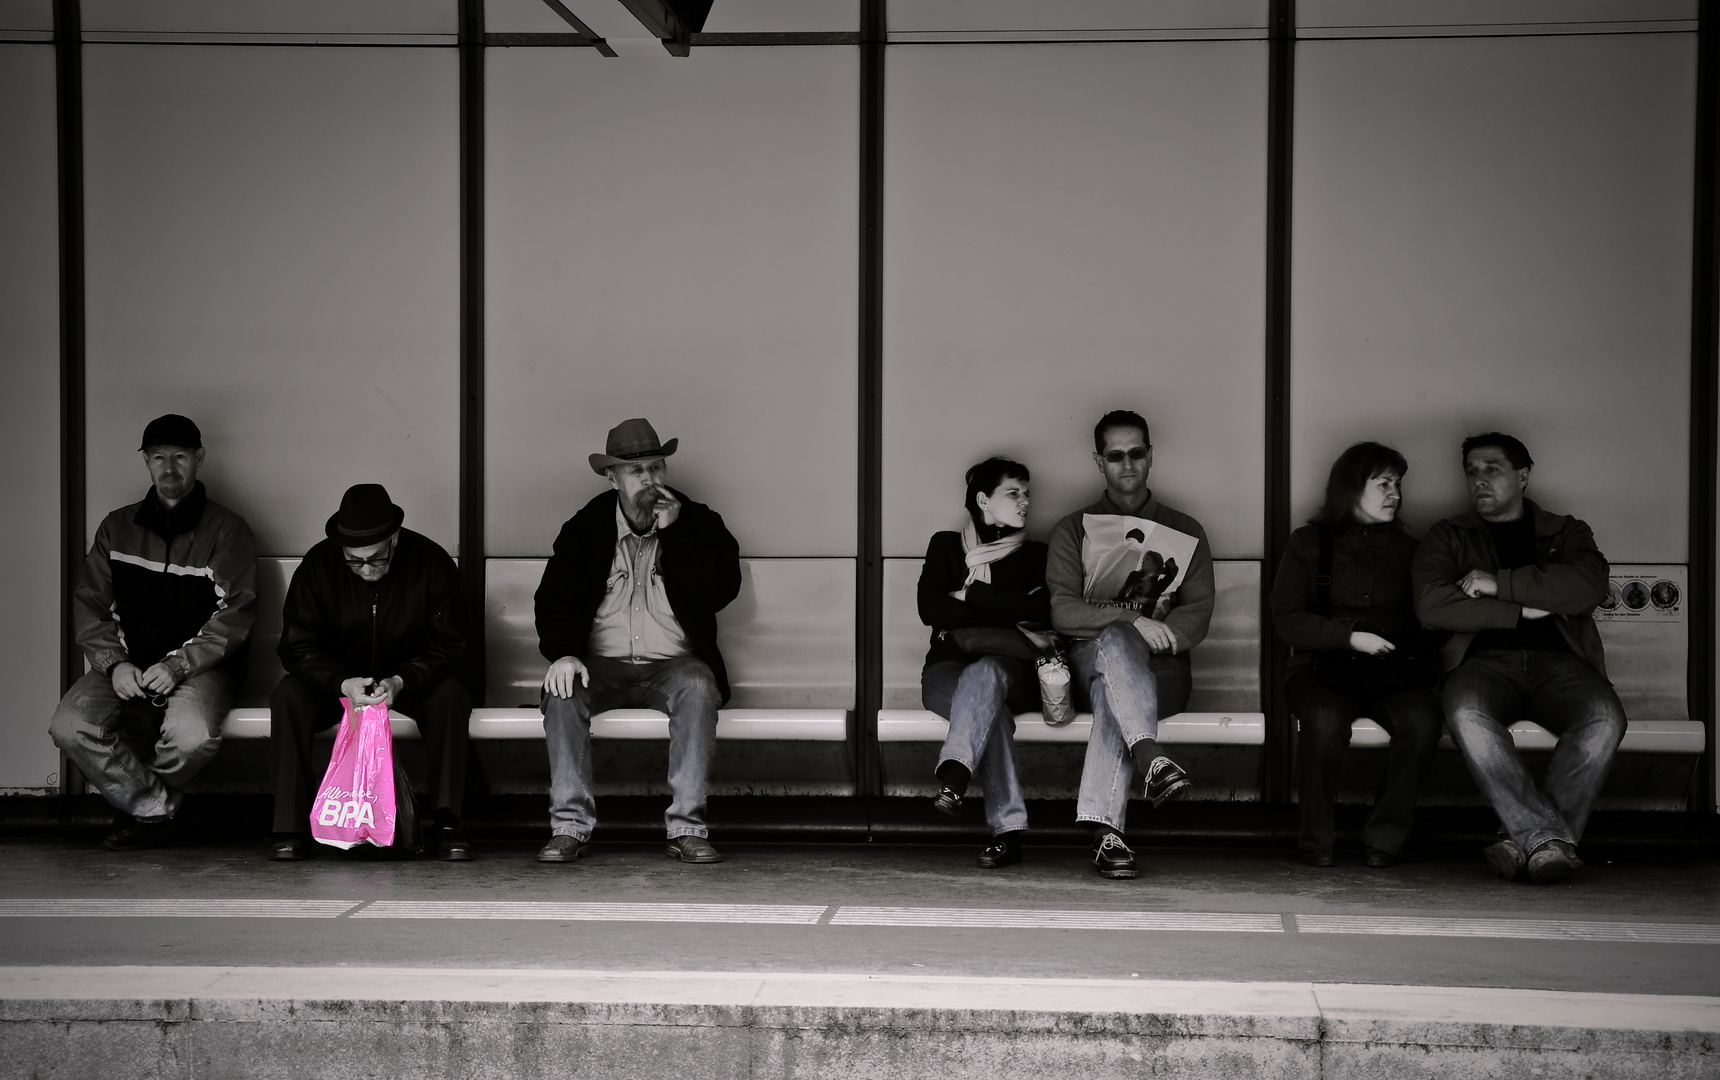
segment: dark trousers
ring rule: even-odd
[[[1298,761],[1300,820],[1299,847],[1308,852],[1329,852],[1335,843],[1334,812],[1341,761],[1351,737],[1351,725],[1360,715],[1376,721],[1391,736],[1385,786],[1365,827],[1362,840],[1367,847],[1394,854],[1401,851],[1412,827],[1418,792],[1433,763],[1441,731],[1442,713],[1438,698],[1428,689],[1407,690],[1370,700],[1358,700],[1324,685],[1310,665],[1291,674],[1285,688],[1291,712],[1299,720]]]
[[[339,697],[331,697],[305,680],[289,673],[271,695],[271,755],[275,797],[274,832],[308,834],[310,805],[322,776],[313,774],[311,745],[314,734],[336,725],[343,717]],[[460,814],[464,796],[471,701],[465,689],[454,678],[447,678],[424,693],[404,695],[393,708],[415,720],[428,760],[428,792],[435,809]]]

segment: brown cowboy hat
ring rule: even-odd
[[[589,462],[594,472],[601,475],[611,466],[654,457],[668,457],[676,452],[678,440],[673,438],[662,444],[651,424],[645,418],[633,418],[625,421],[608,432],[605,453],[589,455]]]

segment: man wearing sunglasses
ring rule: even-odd
[[[158,845],[172,836],[184,786],[220,750],[220,729],[243,675],[246,643],[255,617],[255,551],[251,533],[244,519],[209,498],[197,474],[206,454],[195,422],[171,413],[148,423],[139,448],[152,484],[143,500],[110,513],[99,526],[73,594],[75,637],[91,668],[66,694],[50,721],[51,738],[116,811],[114,827],[103,843],[109,850],[134,850]]]
[[[1046,575],[1055,629],[1074,640],[1070,650],[1077,704],[1091,709],[1093,720],[1078,799],[1077,817],[1095,829],[1094,862],[1101,877],[1134,878],[1139,873],[1134,855],[1122,837],[1130,784],[1137,771],[1144,779],[1142,796],[1156,806],[1188,789],[1188,775],[1161,751],[1156,738],[1159,718],[1185,709],[1191,688],[1189,652],[1205,638],[1214,606],[1215,589],[1210,546],[1198,521],[1159,502],[1147,484],[1153,456],[1147,421],[1137,413],[1119,409],[1103,416],[1094,429],[1094,461],[1107,486],[1099,501],[1063,518],[1054,529],[1049,546]],[[1127,605],[1090,603],[1086,598],[1084,561],[1085,515],[1120,515],[1153,521],[1195,538],[1196,546],[1183,583],[1154,606],[1158,619]]]
[[[378,483],[350,487],[325,528],[327,538],[311,548],[295,572],[286,598],[278,653],[287,673],[271,697],[271,750],[275,795],[272,859],[299,860],[310,854],[309,812],[319,775],[313,771],[312,736],[341,720],[343,696],[359,707],[383,702],[415,720],[428,761],[428,796],[435,814],[426,838],[444,861],[465,861],[472,852],[460,826],[472,699],[454,674],[466,647],[459,628],[457,570],[441,545],[403,526],[404,512]]]

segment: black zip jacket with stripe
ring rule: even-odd
[[[457,674],[457,663],[466,649],[458,618],[458,580],[455,564],[443,548],[425,536],[403,528],[387,573],[375,584],[365,582],[345,565],[343,549],[332,540],[321,541],[308,551],[293,576],[284,605],[282,633],[277,651],[286,671],[309,681],[334,699],[339,697],[341,682],[353,677],[385,679],[398,675],[404,681],[400,698],[412,698],[429,691],[446,678]]]
[[[110,512],[99,525],[72,597],[75,636],[91,667],[105,674],[124,661],[145,669],[161,661],[181,680],[218,667],[229,672],[235,683],[243,681],[247,642],[256,614],[255,549],[251,532],[243,518],[208,497],[201,481],[170,511],[157,500],[153,487],[142,501]]]

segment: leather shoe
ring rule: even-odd
[[[172,817],[153,821],[141,821],[126,815],[123,822],[116,817],[115,829],[103,839],[103,847],[112,851],[135,851],[157,846],[166,842],[179,832],[180,826]]]
[[[964,796],[955,792],[952,788],[945,786],[940,791],[933,799],[934,808],[949,817],[960,817],[964,801]]]
[[[552,836],[539,852],[536,860],[545,863],[556,863],[573,862],[587,854],[590,847],[590,843],[570,835],[558,834]]]
[[[694,835],[685,835],[669,839],[667,847],[667,856],[684,862],[705,864],[721,862],[723,858],[706,838]]]
[[[312,851],[311,841],[301,836],[279,836],[271,839],[270,859],[276,861],[299,861],[308,858]]]
[[[1310,866],[1325,868],[1335,866],[1335,854],[1330,850],[1313,851],[1307,850],[1301,850],[1301,859]]]
[[[1190,788],[1191,783],[1185,771],[1167,757],[1158,757],[1151,764],[1143,785],[1143,795],[1155,808]]]
[[[1018,863],[1022,860],[1021,844],[1015,834],[1004,834],[996,837],[983,848],[978,858],[978,867],[985,869],[995,869]]]
[[[1506,838],[1484,849],[1484,854],[1488,861],[1501,878],[1508,881],[1516,880],[1523,873],[1528,861],[1527,855],[1519,844],[1512,839]]]
[[[1119,834],[1106,830],[1095,841],[1093,858],[1096,869],[1100,876],[1113,879],[1131,879],[1138,876],[1138,868],[1134,854]]]
[[[1399,856],[1395,853],[1369,847],[1364,850],[1364,865],[1373,868],[1384,868],[1393,866],[1398,862]]]
[[[438,847],[438,857],[443,861],[469,861],[473,858],[470,843],[458,826],[444,826],[439,830]]]
[[[1550,839],[1537,846],[1527,859],[1527,870],[1532,881],[1538,884],[1547,884],[1562,878],[1583,865],[1573,845],[1561,839]]]

